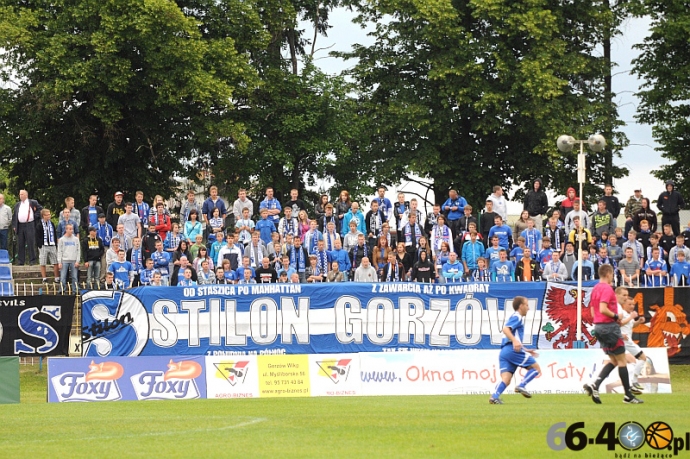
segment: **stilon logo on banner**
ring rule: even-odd
[[[224,379],[233,386],[237,384],[243,384],[247,376],[249,361],[230,361],[226,362],[213,363],[213,364],[217,370],[216,375],[217,378]]]
[[[183,360],[176,362],[171,359],[167,366],[168,371],[146,371],[133,375],[130,379],[136,395],[139,400],[165,400],[194,399],[200,397],[200,393],[196,383],[195,378],[199,377],[203,371],[201,364],[195,361],[189,360]]]
[[[97,364],[92,361],[88,366],[89,370],[87,373],[71,372],[67,372],[57,375],[50,379],[53,385],[59,402],[76,401],[113,401],[120,400],[122,396],[117,380],[124,374],[124,370],[122,366],[115,362],[104,362]]]
[[[31,354],[35,353],[44,354],[52,351],[57,348],[59,341],[59,336],[57,331],[47,323],[35,317],[39,313],[47,314],[57,321],[61,319],[61,313],[60,306],[43,306],[40,311],[37,307],[26,309],[19,314],[18,319],[18,325],[21,331],[27,335],[43,341],[43,345],[36,347],[29,345],[21,338],[14,340],[14,352],[18,355],[22,353]]]
[[[115,348],[119,356],[136,356],[140,354],[149,337],[149,321],[148,314],[144,306],[137,297],[126,292],[112,291],[89,291],[83,295],[82,312],[82,324],[86,323],[90,325],[82,327],[83,356],[108,356]]]
[[[318,373],[319,376],[328,377],[335,385],[342,381],[347,381],[349,375],[352,359],[328,359],[330,360],[315,361],[321,370]]]

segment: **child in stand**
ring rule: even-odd
[[[178,286],[186,287],[193,286],[197,285],[197,282],[193,281],[192,278],[192,268],[188,267],[187,266],[184,270],[184,278],[179,281],[178,282]]]
[[[251,269],[244,269],[243,274],[243,278],[237,283],[242,284],[255,284],[256,280],[252,277],[252,273]]]
[[[690,277],[690,263],[687,262],[684,251],[678,251],[677,256],[677,261],[673,264],[671,268],[670,273],[672,285],[677,286],[688,286],[688,277]]]
[[[223,232],[224,228],[224,222],[221,216],[220,209],[214,206],[212,213],[212,217],[208,222],[210,227],[209,234],[212,235],[216,235]]]
[[[151,281],[150,286],[155,286],[160,287],[165,285],[163,282],[161,273],[157,270],[155,270]]]
[[[609,242],[608,253],[609,257],[613,260],[616,266],[620,261],[623,257],[623,253],[622,246],[618,244],[618,239],[616,235],[609,235]]]
[[[623,243],[624,241],[625,243],[625,238],[623,234],[623,228],[619,227],[618,227],[614,230],[615,234],[617,243],[621,248]],[[609,239],[611,236],[611,234],[609,234]]]
[[[255,223],[250,219],[249,214],[249,208],[244,207],[242,211],[242,218],[237,221],[235,226],[239,233],[239,242],[245,247],[250,243],[251,239],[251,234],[255,228]]]
[[[216,240],[212,243],[209,250],[208,255],[212,260],[217,260],[218,254],[225,244],[224,240],[223,233],[216,233],[215,236]]]
[[[597,250],[603,246],[607,246],[607,248],[609,244],[608,239],[609,235],[607,231],[604,231],[600,236],[596,243],[595,243]]]
[[[207,250],[206,247],[203,243],[203,235],[198,233],[195,237],[195,242],[189,247],[190,259],[192,262],[197,258],[199,251],[202,247]]]
[[[660,257],[667,261],[667,254],[664,250],[659,243],[659,237],[656,233],[652,233],[649,238],[650,245],[646,250],[646,259],[650,259],[653,249],[658,248],[660,252]]]
[[[473,272],[472,276],[472,280],[476,282],[489,282],[491,279],[491,274],[488,268],[487,258],[482,257],[477,258],[477,265],[478,265],[477,269]]]
[[[271,243],[273,235],[277,230],[273,221],[268,218],[268,209],[262,208],[260,212],[261,219],[256,223],[255,228],[256,231],[259,231],[261,240],[267,245]]]

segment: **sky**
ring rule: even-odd
[[[613,183],[620,201],[624,204],[633,193],[634,188],[641,186],[643,195],[655,199],[663,190],[663,183],[650,175],[650,171],[667,162],[655,148],[659,146],[653,139],[651,126],[637,123],[634,118],[639,101],[635,94],[638,90],[640,82],[636,76],[629,73],[632,68],[631,61],[640,53],[632,47],[643,41],[649,31],[649,20],[636,18],[626,21],[621,28],[623,33],[612,41],[612,58],[617,66],[613,70],[612,86],[619,108],[620,117],[626,124],[622,129],[628,137],[630,145],[623,150],[620,158],[614,158],[614,164],[626,166],[630,171],[628,176]],[[318,37],[317,48],[328,48],[315,53],[315,63],[328,73],[336,74],[354,65],[354,61],[344,61],[338,58],[328,56],[329,51],[349,51],[354,43],[370,45],[373,41],[359,25],[352,23],[355,14],[344,9],[337,9],[331,13],[330,20],[332,27],[328,33],[328,37]],[[522,203],[512,203],[509,207],[509,214],[519,213],[522,207]],[[399,188],[420,191],[410,184],[401,184]],[[395,200],[395,189],[386,194],[391,200]],[[550,197],[550,203],[557,198],[553,194]],[[554,139],[554,149],[556,149],[556,139]],[[573,184],[576,188],[576,176]]]

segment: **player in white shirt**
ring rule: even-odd
[[[642,393],[643,388],[638,381],[638,377],[641,373],[647,358],[639,346],[632,340],[633,332],[633,328],[637,325],[645,322],[645,318],[639,316],[635,308],[635,303],[633,299],[629,297],[626,289],[619,299],[619,311],[622,311],[621,316],[621,331],[626,351],[635,357],[636,361],[633,374],[631,376],[631,392],[636,395]]]

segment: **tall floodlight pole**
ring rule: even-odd
[[[557,145],[559,150],[564,153],[568,153],[572,151],[575,144],[579,144],[578,165],[578,173],[579,195],[581,204],[580,211],[583,212],[583,188],[586,178],[586,156],[584,150],[584,144],[587,143],[593,152],[598,153],[602,151],[606,145],[606,141],[603,135],[591,135],[588,140],[576,140],[572,136],[562,135],[557,140]],[[581,248],[581,243],[583,219],[580,217],[580,225],[578,226],[577,243],[578,268],[577,273],[577,328],[576,341],[580,344],[582,337],[582,304],[583,300],[582,281],[582,268],[583,266]]]

